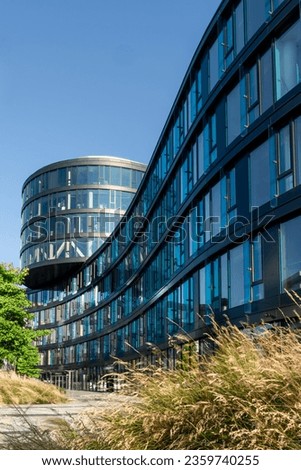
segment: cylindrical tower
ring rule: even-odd
[[[121,158],[105,156],[96,157],[92,156],[61,161],[42,168],[30,176],[25,182],[22,189],[23,203],[22,207],[21,252],[21,266],[30,268],[27,280],[27,285],[32,288],[39,288],[57,281],[68,273],[78,268],[95,250],[101,246],[107,237],[111,233],[131,202],[143,176],[146,166],[140,163]]]

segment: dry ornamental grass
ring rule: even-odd
[[[35,404],[49,404],[62,403],[67,401],[66,395],[54,386],[40,381],[36,379],[33,379],[18,375],[12,372],[0,371],[0,405],[12,405]]]
[[[142,398],[140,403],[109,415],[95,414],[93,418],[93,435],[105,436],[105,445],[112,449],[289,449],[301,449],[301,355],[300,332],[285,328],[278,327],[251,338],[232,325],[225,327],[216,327],[213,342],[215,346],[214,354],[201,360],[197,366],[195,360],[191,366],[169,372],[158,368],[151,376],[137,373],[132,377],[139,385],[137,394]]]
[[[92,413],[83,415],[73,423],[61,422],[51,434],[51,448],[66,449],[211,449],[301,449],[301,354],[300,331],[289,328],[277,327],[269,329],[262,328],[260,334],[248,334],[229,324],[225,327],[215,326],[212,338],[215,353],[200,358],[188,348],[191,354],[189,362],[185,357],[177,370],[167,371],[160,368],[143,371],[129,371],[124,378],[137,395],[137,400],[109,412],[96,408]],[[35,439],[35,448],[48,448],[44,438],[41,434],[40,439]],[[7,448],[19,448],[14,444],[7,444]]]

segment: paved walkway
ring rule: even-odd
[[[26,432],[28,426],[28,422],[44,429],[49,429],[53,426],[52,422],[54,418],[64,418],[68,420],[83,412],[96,407],[104,408],[115,409],[130,401],[134,401],[132,397],[127,396],[116,393],[90,392],[79,391],[67,391],[67,395],[70,399],[69,403],[50,405],[23,405],[15,407],[13,406],[0,406],[0,442],[2,434],[2,439],[5,434],[22,431]]]

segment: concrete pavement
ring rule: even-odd
[[[80,391],[67,391],[67,397],[71,400],[65,404],[37,405],[18,405],[17,407],[11,406],[0,406],[0,442],[4,440],[5,435],[16,432],[26,432],[29,423],[42,428],[43,430],[52,429],[56,418],[62,418],[70,420],[77,415],[95,407],[103,409],[115,409],[130,401],[134,401],[134,398],[116,393],[90,392]]]

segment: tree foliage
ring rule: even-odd
[[[27,270],[20,270],[8,264],[0,264],[0,366],[6,363],[10,364],[18,373],[30,376],[38,376],[39,372],[37,366],[39,359],[38,350],[34,343],[39,337],[44,335],[45,331],[35,331],[31,326],[31,321],[34,316],[27,311],[31,304],[27,298],[25,290],[22,286],[27,273]]]

